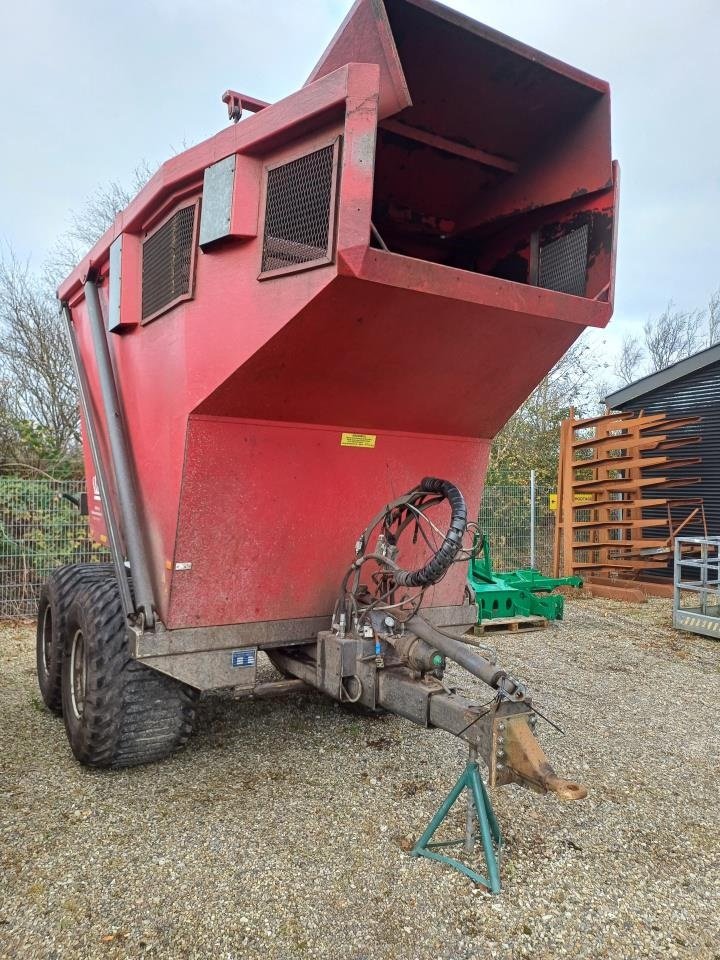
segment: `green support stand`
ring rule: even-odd
[[[477,751],[471,746],[470,757],[464,771],[413,848],[411,855],[427,857],[453,867],[475,882],[486,887],[494,894],[500,893],[501,887],[499,868],[499,855],[502,845],[501,832],[477,764]],[[456,840],[431,842],[432,837],[462,793],[468,789],[468,806],[465,838]],[[463,844],[466,852],[473,853],[477,841],[481,842],[487,869],[487,878],[455,858],[434,851],[438,848]],[[479,837],[475,831],[476,822],[479,827]]]

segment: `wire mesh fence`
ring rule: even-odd
[[[489,486],[485,488],[479,517],[479,528],[488,536],[494,568],[499,571],[533,566],[548,574],[552,565],[553,545],[555,525],[555,513],[550,507],[551,487],[536,486],[534,509],[531,508],[531,486],[526,486]],[[532,524],[534,524],[534,556],[531,548]]]
[[[52,570],[64,564],[109,560],[107,550],[91,542],[86,519],[71,500],[85,489],[82,481],[30,480],[0,476],[0,619],[34,617],[40,589]],[[529,486],[490,486],[485,488],[479,519],[480,527],[489,537],[495,570],[507,570],[531,565],[531,512],[534,525],[535,566],[547,573],[551,566],[555,517],[549,506],[550,488],[536,487],[535,512],[531,511],[531,494]]]
[[[40,589],[52,569],[64,564],[108,560],[105,549],[92,543],[89,537],[87,521],[70,498],[77,497],[85,489],[82,481],[52,481],[2,477],[0,481],[0,618],[34,617]]]

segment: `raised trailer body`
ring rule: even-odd
[[[556,776],[533,737],[535,717],[527,687],[443,627],[474,624],[478,608],[467,600],[462,540],[479,507],[491,439],[587,326],[604,327],[612,313],[618,173],[611,158],[608,85],[428,0],[358,0],[303,88],[272,106],[228,90],[224,97],[235,124],[165,163],[60,288],[81,394],[92,533],[110,545],[116,574],[70,571],[50,583],[38,636],[40,687],[55,690],[53,651],[63,656],[62,707],[73,751],[83,762],[107,767],[162,757],[187,739],[199,690],[231,686],[256,692],[256,652],[264,648],[293,690],[299,681],[373,710],[387,708],[422,725],[450,730],[471,744],[468,778],[480,803],[475,757],[483,755],[491,783],[514,782],[577,799],[585,790]],[[496,691],[490,709],[458,694],[441,680],[448,657]],[[449,516],[445,533],[425,515],[432,506]]]
[[[358,2],[303,89],[165,163],[58,292],[69,306],[105,451],[107,447],[83,282],[95,278],[107,329],[140,506],[140,521],[158,619],[168,629],[237,624],[261,624],[258,635],[282,636],[283,622],[329,617],[348,547],[378,502],[406,488],[420,475],[453,476],[477,513],[491,438],[586,326],[605,326],[611,314],[616,177],[610,155],[608,86],[431,2]],[[457,569],[439,585],[430,603],[442,607],[462,602],[463,576]],[[100,539],[107,535],[92,462],[87,456],[92,532]],[[388,248],[373,241],[371,220]],[[575,285],[576,295],[547,288]]]

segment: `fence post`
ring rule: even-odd
[[[534,469],[530,471],[530,567],[535,568],[535,522],[536,484],[536,473]]]

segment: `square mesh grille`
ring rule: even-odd
[[[143,242],[142,273],[142,319],[146,320],[176,301],[190,295],[192,274],[195,227],[196,203],[179,210]]]
[[[588,232],[588,223],[584,225],[553,241],[540,248],[539,256],[538,287],[584,297],[586,286]]]
[[[334,175],[337,153],[335,143],[282,165],[268,169],[261,273],[284,270],[316,261],[328,261],[330,257],[332,204],[334,195]]]

